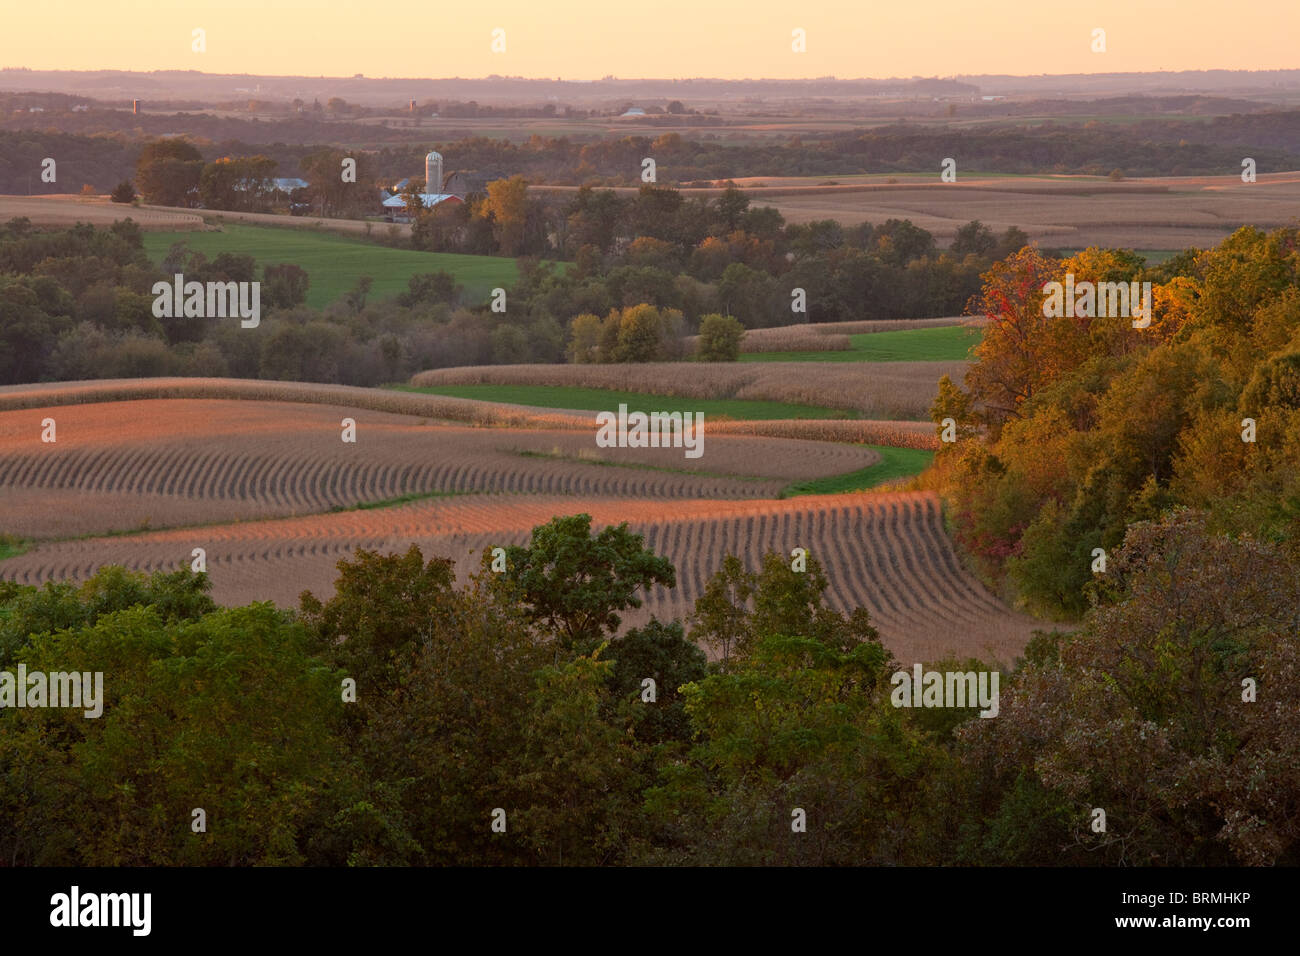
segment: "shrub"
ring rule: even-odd
[[[740,354],[741,341],[745,334],[744,326],[734,317],[720,315],[715,313],[704,316],[701,321],[696,357],[699,361],[737,361]]]

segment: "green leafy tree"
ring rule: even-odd
[[[294,264],[266,265],[263,271],[262,299],[269,308],[289,309],[305,303],[310,284],[310,276],[307,271]]]
[[[536,861],[534,847],[519,838],[516,776],[526,764],[522,754],[537,672],[551,656],[536,640],[520,605],[499,596],[487,566],[463,588],[451,588],[446,564],[435,558],[425,563],[417,548],[401,556],[362,555],[344,565],[345,586],[324,613],[313,611],[308,624],[333,623],[321,633],[342,672],[357,676],[357,700],[346,733],[347,747],[359,759],[359,779],[321,839],[321,854],[360,865],[473,865],[516,864]],[[507,835],[494,834],[489,827],[491,810],[505,808],[509,816]]]
[[[638,592],[656,585],[675,587],[676,573],[670,562],[643,547],[643,537],[628,530],[627,524],[606,527],[593,535],[590,514],[557,518],[533,529],[529,547],[506,547],[506,572],[499,577],[515,591],[532,620],[557,639],[564,649],[587,653],[607,635],[615,633],[620,625],[619,611],[641,607]]]
[[[192,207],[198,202],[200,181],[204,166],[202,155],[194,145],[183,139],[169,138],[146,143],[137,162],[135,181],[142,196],[146,202],[162,205]]]
[[[406,307],[443,303],[451,305],[457,305],[464,288],[457,284],[453,275],[445,271],[413,275],[409,278],[407,291],[398,295],[398,303]]]
[[[682,625],[676,621],[665,623],[653,618],[645,627],[630,629],[624,637],[612,640],[604,656],[614,662],[607,683],[612,702],[632,702],[632,725],[638,739],[649,744],[688,740],[690,729],[680,688],[689,683],[703,679],[708,673],[706,656],[698,646],[685,638]],[[654,681],[654,702],[648,703],[641,699],[647,689],[643,683],[647,678]]]
[[[744,657],[761,635],[788,635],[804,637],[843,650],[879,640],[864,608],[845,615],[824,603],[829,581],[817,557],[806,554],[806,569],[796,571],[790,558],[777,552],[765,553],[759,572],[746,571],[741,561],[732,555],[724,559],[722,568],[710,579],[692,617],[691,639],[708,643],[728,661],[733,654]]]
[[[513,813],[519,840],[530,849],[537,863],[545,865],[608,865],[621,862],[633,837],[643,828],[640,804],[641,779],[636,741],[600,714],[614,666],[597,651],[540,670],[523,725],[519,768],[514,780],[518,810]]]
[[[165,621],[156,608],[138,605],[102,615],[91,625],[34,636],[19,658],[31,671],[79,671],[104,673],[102,714],[94,720],[64,709],[0,710],[0,830],[6,859],[37,865],[119,866],[142,865],[291,865],[303,863],[308,835],[322,822],[320,797],[336,783],[341,768],[332,737],[341,714],[337,676],[308,653],[305,633],[269,604],[211,612],[196,620]],[[204,810],[206,830],[195,832],[194,808]]]
[[[339,561],[334,595],[324,603],[307,591],[300,596],[300,618],[323,653],[327,653],[334,663],[356,679],[360,693],[400,681],[409,657],[452,612],[450,602],[455,580],[451,562],[437,557],[425,562],[419,548],[413,544],[404,554],[382,554],[360,548],[350,560]]]
[[[953,255],[962,256],[973,254],[980,256],[989,256],[997,246],[997,240],[990,229],[978,220],[973,220],[957,229],[950,250]]]

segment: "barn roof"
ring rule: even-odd
[[[453,200],[460,201],[459,197],[449,194],[425,194],[420,195],[421,200],[427,209],[447,200]],[[404,198],[400,193],[385,200],[382,205],[386,208],[405,208],[406,203]]]

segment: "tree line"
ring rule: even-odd
[[[1245,226],[1211,251],[1190,250],[1149,271],[1130,253],[1091,249],[1061,260],[1027,247],[990,269],[976,311],[990,318],[963,384],[943,380],[933,416],[954,419],[957,441],[945,445],[938,459],[951,500],[955,535],[991,584],[1039,613],[1074,620],[1088,608],[1091,591],[1107,588],[1110,577],[1097,559],[1121,545],[1129,525],[1183,507],[1206,512],[1211,530],[1276,546],[1293,557],[1300,553],[1300,335],[1298,230],[1286,228],[1269,233]],[[1090,318],[1044,316],[1044,286],[1070,273],[1077,283],[1153,281],[1151,326],[1136,330],[1128,316]]]
[[[846,228],[832,221],[789,225],[771,208],[753,207],[738,189],[704,201],[653,187],[625,200],[609,191],[585,190],[544,213],[514,179],[494,182],[482,199],[465,205],[444,243],[431,239],[447,220],[435,210],[419,218],[412,230],[416,244],[464,251],[478,236],[486,247],[527,248],[540,230],[559,235],[572,263],[520,256],[518,281],[507,289],[505,313],[469,300],[454,276],[433,271],[411,277],[406,291],[387,300],[374,297],[367,277],[322,311],[304,305],[312,276],[293,264],[258,263],[250,256],[225,252],[212,260],[178,242],[156,267],[145,255],[139,228],[127,220],[107,229],[38,230],[22,219],[0,226],[0,345],[0,383],[166,375],[231,376],[370,385],[401,381],[424,369],[462,365],[532,362],[672,360],[690,358],[682,339],[706,331],[705,354],[715,360],[734,358],[739,330],[803,322],[957,315],[979,288],[979,274],[1025,241],[1014,227],[997,236],[977,221],[962,227],[950,249],[939,251],[931,234],[903,219]],[[262,281],[263,322],[254,333],[218,319],[153,317],[151,288],[179,272],[196,281]],[[165,164],[183,166],[197,161],[172,157]]]
[[[1237,175],[1242,156],[1253,156],[1262,169],[1285,170],[1300,167],[1300,111],[1270,110],[1184,120],[1144,119],[1132,124],[1072,121],[1069,116],[1027,126],[1012,119],[973,126],[933,126],[901,121],[864,130],[808,132],[785,138],[731,146],[712,133],[692,135],[669,130],[657,136],[592,137],[534,135],[520,142],[453,132],[437,146],[449,168],[518,173],[533,182],[564,185],[639,186],[642,158],[655,157],[661,181],[668,185],[774,175],[831,177],[873,173],[937,173],[943,157],[956,156],[961,169],[1006,173],[1106,175],[1118,168],[1128,176]],[[76,188],[33,183],[36,192],[69,192],[88,182],[105,193],[124,178],[136,151],[177,128],[178,116],[102,110],[57,113],[59,132],[49,129],[54,114],[9,114],[0,123],[0,193],[27,193],[27,175],[45,156],[77,158]],[[209,158],[262,154],[276,161],[285,176],[297,175],[302,159],[343,142],[365,144],[352,154],[370,157],[376,178],[391,184],[422,169],[428,130],[367,124],[339,124],[347,111],[308,110],[277,117],[273,123],[190,112],[183,116],[184,131],[205,145]],[[681,113],[647,117],[648,122],[665,124],[718,123],[716,118]],[[1134,107],[1122,102],[1121,116]]]
[[[103,673],[102,716],[89,720],[73,709],[0,708],[0,857],[7,865],[1270,865],[1299,863],[1300,649],[1293,624],[1298,579],[1280,547],[1214,533],[1203,514],[1182,512],[1134,524],[1115,556],[1115,577],[1074,634],[1040,634],[1003,678],[999,716],[985,720],[975,707],[895,707],[891,675],[914,662],[893,660],[864,610],[836,611],[815,554],[801,567],[775,552],[753,567],[728,557],[686,619],[620,628],[649,586],[674,586],[676,570],[624,525],[594,531],[587,514],[557,518],[533,531],[529,544],[492,555],[460,586],[450,560],[360,551],[341,562],[333,596],[302,595],[297,608],[215,606],[206,574],[101,570],[83,584],[0,585],[0,671]],[[927,661],[935,670],[980,671],[1000,666],[990,661]],[[1259,680],[1259,701],[1242,703],[1242,677]]]

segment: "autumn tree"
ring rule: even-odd
[[[736,318],[722,316],[715,313],[702,317],[700,327],[699,340],[695,357],[701,361],[725,361],[730,362],[738,360],[745,331],[744,327]]]
[[[503,255],[516,256],[523,251],[527,213],[527,183],[523,176],[516,175],[506,179],[496,180],[487,184],[487,196],[477,207],[476,214],[477,218],[491,222],[497,247]]]

